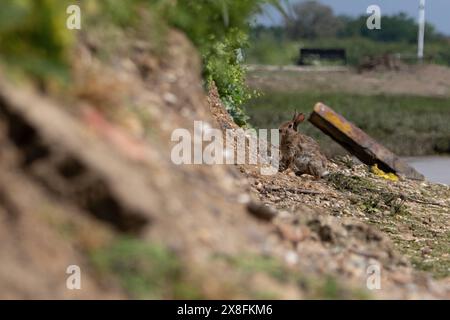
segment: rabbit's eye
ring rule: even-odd
[[[291,125],[290,123],[289,128],[292,128],[292,124]]]

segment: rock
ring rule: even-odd
[[[278,213],[277,210],[262,203],[258,203],[253,201],[250,201],[247,205],[247,209],[249,213],[261,220],[270,221],[277,216]]]

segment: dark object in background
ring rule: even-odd
[[[400,59],[398,55],[386,53],[381,55],[375,56],[365,56],[361,62],[358,65],[357,69],[359,74],[365,71],[382,70],[393,71],[391,70],[400,71]]]
[[[301,48],[300,51],[300,58],[297,65],[310,65],[314,64],[314,61],[328,60],[333,64],[338,64],[338,62],[342,62],[339,64],[346,65],[347,63],[347,57],[345,49],[333,48],[326,49],[310,48]]]

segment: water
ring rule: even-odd
[[[428,181],[450,185],[450,157],[428,156],[430,157],[413,157],[405,159],[408,163],[418,171],[424,175]]]

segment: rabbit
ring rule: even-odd
[[[302,134],[297,131],[298,125],[305,120],[304,114],[295,112],[294,116],[292,120],[284,123],[279,127],[280,139],[280,151],[281,155],[280,164],[280,172],[284,171],[290,167],[297,175],[308,174],[313,176],[317,179],[325,177],[329,173],[327,170],[327,158],[322,153],[318,144],[314,139]]]

